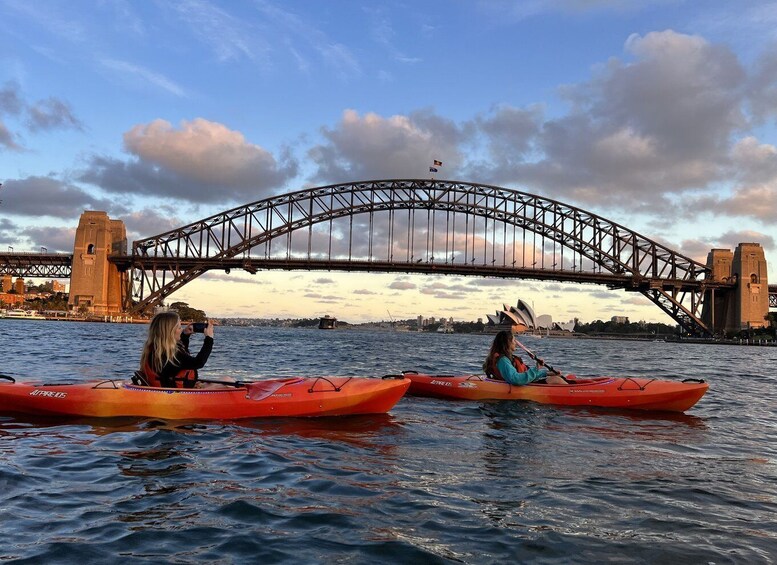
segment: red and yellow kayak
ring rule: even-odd
[[[57,417],[144,417],[166,419],[229,419],[275,417],[306,417],[385,413],[395,405],[408,389],[410,382],[407,378],[302,377],[241,383],[237,386],[217,386],[213,388],[183,389],[154,388],[111,380],[79,384],[31,384],[0,380],[0,415],[14,414]]]
[[[554,384],[534,383],[522,386],[515,386],[503,381],[489,379],[481,375],[457,376],[421,374],[409,371],[402,374],[411,380],[409,394],[447,399],[472,400],[492,400],[501,399],[528,400],[545,404],[682,412],[696,404],[706,392],[709,385],[703,381],[687,380],[683,382],[631,377],[600,377],[588,379],[567,377],[569,384]]]

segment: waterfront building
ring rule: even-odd
[[[490,333],[502,330],[508,330],[514,333],[540,333],[544,334],[553,333],[557,335],[573,331],[576,324],[575,319],[565,323],[555,323],[550,315],[544,315],[536,316],[529,304],[522,300],[518,300],[516,307],[503,304],[503,309],[487,316],[488,322],[485,327],[486,331]]]
[[[515,307],[504,304],[501,311],[497,311],[492,315],[487,313],[488,325],[488,329],[493,329],[498,331],[503,329],[512,331],[514,333],[524,333],[529,331],[533,331],[537,328],[536,317],[532,308],[524,301],[520,299]]]

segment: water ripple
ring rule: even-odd
[[[112,562],[130,557],[134,563],[252,562],[327,563],[503,563],[507,561],[541,563],[772,563],[775,556],[773,516],[777,515],[777,449],[774,444],[777,349],[723,347],[644,342],[581,341],[542,339],[529,344],[558,367],[582,375],[609,374],[705,378],[712,384],[709,394],[686,415],[540,406],[525,402],[451,402],[420,398],[404,398],[389,414],[348,418],[259,420],[232,422],[168,422],[150,419],[47,421],[0,417],[0,559],[22,563]],[[408,334],[375,332],[218,328],[215,352],[205,371],[211,376],[348,375],[382,375],[410,369],[444,373],[477,372],[490,336]],[[134,368],[145,328],[137,326],[0,321],[0,336],[18,352],[4,360],[3,372],[24,380],[75,382],[91,378],[126,377]]]

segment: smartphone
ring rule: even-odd
[[[203,333],[208,325],[208,323],[206,322],[196,322],[192,324],[193,330],[193,332],[198,333]]]

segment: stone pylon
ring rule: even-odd
[[[763,249],[759,243],[740,243],[733,253],[728,249],[712,249],[707,258],[707,267],[711,269],[711,278],[716,281],[736,283],[734,288],[729,290],[707,291],[702,316],[705,322],[715,333],[724,332],[730,334],[749,329],[764,328],[767,324],[766,318],[769,306],[767,266]]]
[[[116,315],[122,313],[122,295],[126,274],[119,272],[115,265],[109,263],[108,258],[110,254],[126,254],[127,248],[126,229],[122,221],[110,219],[105,211],[86,211],[81,215],[75,238],[70,286],[69,305],[76,309],[85,304],[89,312],[98,315]]]

